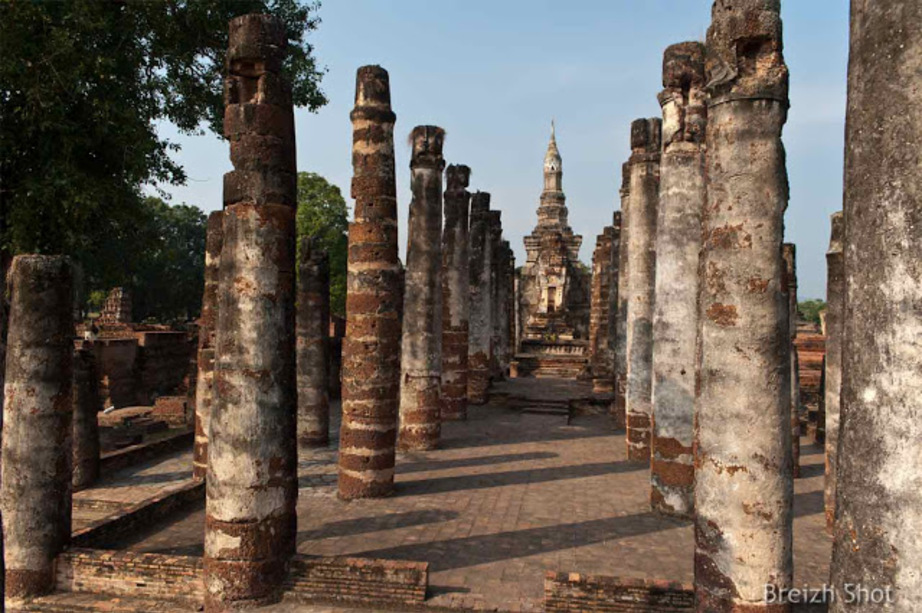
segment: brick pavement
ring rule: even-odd
[[[154,497],[186,483],[191,479],[191,449],[166,455],[137,465],[124,468],[102,476],[98,482],[91,487],[77,492],[73,496],[73,511],[72,530],[77,531],[113,512]]]
[[[444,424],[442,449],[398,456],[397,493],[389,499],[342,502],[336,498],[335,448],[317,451],[300,468],[298,551],[316,555],[346,555],[430,562],[430,605],[513,610],[540,610],[544,570],[692,581],[693,532],[689,522],[659,517],[649,511],[649,475],[645,466],[626,461],[623,434],[612,431],[607,418],[598,416],[575,417],[570,426],[562,416],[525,414],[496,404],[470,408],[468,422]],[[832,543],[823,530],[823,449],[803,440],[804,477],[796,482],[795,511],[795,584],[825,582]],[[203,512],[194,510],[123,545],[134,550],[201,555]],[[543,398],[585,394],[583,384],[514,380],[497,388],[510,396]],[[309,610],[288,604],[267,609],[273,611]]]

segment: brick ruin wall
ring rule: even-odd
[[[147,597],[184,602],[201,602],[204,597],[203,574],[203,559],[199,557],[79,548],[75,548],[58,556],[56,567],[56,590],[67,592],[91,592],[118,596]],[[428,563],[341,557],[333,558],[319,558],[297,555],[292,560],[286,586],[287,596],[297,601],[360,602],[387,603],[401,605],[417,605],[424,602],[428,585]]]

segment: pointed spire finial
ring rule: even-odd
[[[555,121],[552,117],[551,124],[551,139],[555,141]]]

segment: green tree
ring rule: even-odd
[[[331,304],[331,312],[341,316],[345,315],[348,234],[348,208],[339,188],[318,174],[301,171],[298,175],[298,194],[297,235],[313,237],[319,242],[319,247],[328,251],[330,264]]]
[[[293,84],[293,103],[315,110],[327,102],[318,85],[322,74],[304,37],[317,27],[317,4],[294,0],[81,0],[50,2],[5,0],[0,5],[0,247],[7,253],[32,252],[65,253],[80,261],[88,276],[116,278],[124,274],[124,255],[111,247],[134,232],[144,208],[141,187],[146,184],[183,184],[186,179],[183,169],[169,157],[177,146],[158,135],[154,122],[171,121],[184,133],[221,132],[223,67],[227,44],[227,23],[233,16],[264,11],[280,17],[288,25],[289,53],[285,68]]]
[[[130,264],[130,275],[125,284],[132,293],[134,319],[139,322],[149,318],[159,321],[185,320],[197,317],[200,312],[204,282],[204,261],[206,229],[206,215],[197,207],[184,204],[170,205],[155,197],[144,198],[137,232],[133,238],[134,247]]]
[[[826,308],[826,302],[819,299],[811,299],[798,303],[798,310],[807,321],[820,325],[820,312]]]

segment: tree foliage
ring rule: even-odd
[[[825,301],[817,299],[811,299],[798,303],[798,309],[801,314],[807,321],[820,325],[820,312],[826,309],[827,305]]]
[[[331,304],[331,312],[341,316],[345,314],[348,233],[348,208],[339,188],[317,174],[309,172],[299,172],[298,177],[298,197],[297,230],[298,237],[307,236],[317,238],[320,247],[328,252],[330,264]]]
[[[197,207],[184,204],[170,205],[155,196],[144,199],[130,264],[131,273],[127,285],[132,292],[134,317],[138,322],[151,317],[159,321],[184,320],[196,317],[200,314],[203,291],[206,226],[206,215]]]
[[[320,74],[305,36],[317,27],[316,4],[292,0],[78,0],[54,2],[7,0],[0,2],[0,247],[6,252],[66,253],[82,264],[88,279],[119,285],[128,274],[144,276],[145,272],[124,270],[129,258],[115,246],[128,245],[153,205],[142,198],[143,185],[185,183],[183,169],[169,157],[176,146],[157,135],[155,121],[170,121],[185,133],[221,132],[223,72],[228,20],[237,15],[267,11],[285,20],[289,35],[289,55],[285,69],[292,81],[294,104],[315,110],[327,102],[319,88]],[[166,217],[183,217],[179,227],[192,220],[189,210],[173,207]]]

